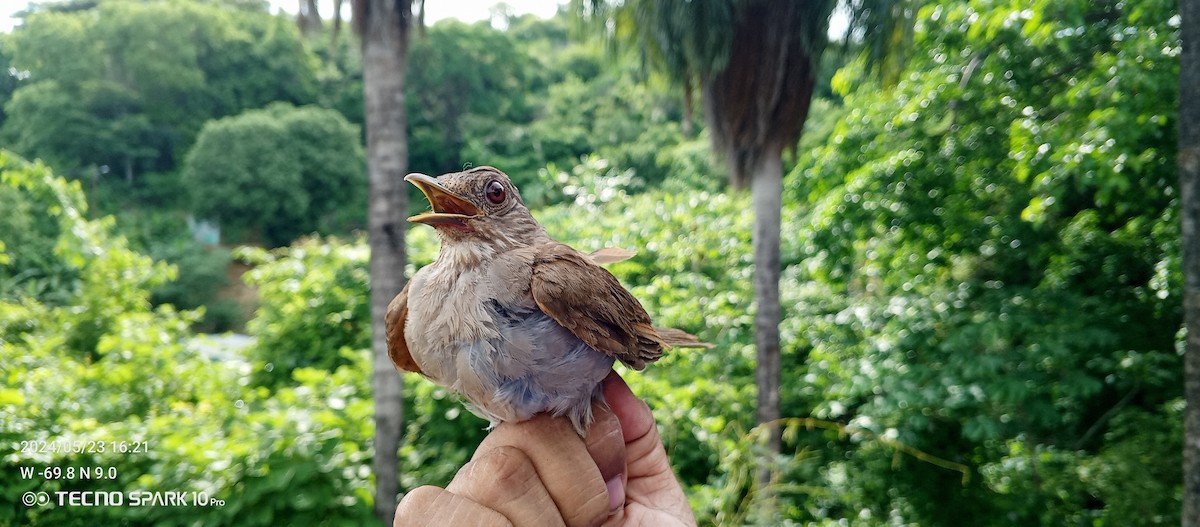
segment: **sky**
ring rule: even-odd
[[[507,6],[512,14],[519,15],[529,13],[544,18],[550,18],[555,14],[559,5],[567,2],[564,0],[426,0],[426,23],[431,24],[441,19],[455,18],[468,23],[491,18],[493,7],[501,3]],[[0,32],[8,32],[20,21],[11,16],[28,6],[29,0],[0,0]],[[839,10],[835,12],[830,22],[829,35],[833,38],[839,38],[844,34],[848,22],[845,14]],[[269,0],[274,12],[283,11],[294,13],[297,8],[298,0]],[[330,18],[333,0],[319,0],[319,8],[323,18]],[[343,8],[345,18],[349,18],[350,1],[345,1]]]
[[[489,19],[494,5],[502,3],[498,0],[428,0],[426,4],[426,23],[431,23],[448,18],[456,18],[465,22],[472,22]],[[554,15],[560,3],[565,3],[565,0],[506,0],[502,1],[510,8],[512,13],[517,15],[530,13],[543,18],[548,18]],[[13,18],[14,14],[24,9],[28,4],[28,0],[0,0],[0,32],[7,32],[20,21]],[[291,13],[296,12],[297,0],[270,0],[273,11],[282,10]],[[333,0],[320,0],[319,10],[324,18],[330,18]],[[343,8],[348,18],[350,1],[345,1]]]

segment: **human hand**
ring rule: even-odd
[[[580,438],[566,419],[540,415],[525,422],[501,424],[481,443],[470,462],[463,466],[446,489],[426,485],[409,492],[399,504],[394,526],[447,525],[656,526],[695,525],[695,519],[681,487],[670,466],[649,406],[634,396],[622,379],[613,371],[602,383],[609,409],[594,407],[595,419],[585,438]]]

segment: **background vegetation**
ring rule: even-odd
[[[654,409],[676,467],[703,524],[950,525],[1148,525],[1179,524],[1182,421],[1178,201],[1174,190],[1180,19],[1172,2],[977,1],[924,5],[917,14],[910,59],[894,85],[880,87],[854,52],[836,55],[800,143],[785,161],[782,298],[784,453],[768,490],[757,483],[749,196],[719,190],[726,175],[698,121],[685,128],[682,93],[647,69],[638,53],[609,54],[601,40],[577,34],[572,18],[509,17],[497,26],[440,21],[414,40],[409,63],[410,167],[429,174],[489,163],[509,172],[551,234],[583,250],[615,245],[639,251],[612,269],[662,324],[685,328],[718,345],[711,351],[681,350],[628,380]],[[0,266],[0,485],[0,525],[372,523],[368,249],[358,231],[364,223],[361,68],[353,43],[310,32],[252,0],[145,2],[105,0],[43,6],[0,40],[0,142]],[[442,389],[413,376],[405,378],[406,433],[401,455],[403,489],[447,481],[483,436],[483,425]],[[226,504],[204,509],[25,507],[22,492],[78,489],[203,491]],[[19,451],[21,440],[148,441],[147,455]],[[19,466],[116,466],[117,481],[22,479]],[[432,232],[414,228],[408,235],[410,274],[438,251]],[[254,337],[244,350],[207,346],[205,333],[234,329]],[[208,247],[188,229],[200,218],[220,225],[224,243]]]

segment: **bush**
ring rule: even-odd
[[[62,306],[7,292],[0,300],[0,376],[0,441],[9,451],[0,461],[0,525],[186,525],[205,524],[274,525],[280,522],[326,525],[372,524],[370,471],[371,407],[368,383],[370,367],[363,353],[347,352],[343,366],[334,371],[297,369],[296,384],[273,393],[251,386],[251,366],[239,357],[209,358],[188,345],[196,313],[149,305],[150,290],[171,276],[174,269],[131,251],[123,239],[112,234],[112,221],[83,219],[80,189],[51,175],[43,166],[27,164],[0,150],[0,183],[38,197],[61,226],[55,245],[56,266],[78,272],[60,292]],[[20,494],[29,491],[53,493],[60,490],[145,491],[200,493],[224,501],[224,505],[189,509],[186,515],[171,507],[25,507]],[[22,441],[136,442],[146,444],[146,452],[22,451]],[[113,467],[115,480],[22,478],[19,467]]]
[[[16,181],[0,180],[0,210],[6,211],[0,217],[0,298],[15,299],[23,297],[51,303],[60,303],[66,300],[65,289],[67,285],[78,280],[78,270],[65,265],[55,256],[55,247],[61,228],[54,215],[44,213],[51,208],[50,196],[39,195],[27,185],[19,185]]]
[[[254,263],[255,267],[245,275],[245,281],[258,290],[260,305],[247,329],[258,340],[249,357],[256,363],[255,384],[272,387],[290,382],[294,369],[308,367],[331,371],[349,362],[349,358],[339,350],[362,350],[370,347],[370,312],[368,288],[368,251],[362,239],[348,245],[333,239],[306,238],[289,247],[268,251],[246,247],[239,251],[239,258]]]

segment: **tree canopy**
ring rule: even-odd
[[[192,190],[194,212],[202,217],[216,220],[238,240],[258,241],[273,246],[285,245],[300,235],[320,229],[337,233],[338,222],[362,225],[363,157],[359,131],[335,111],[313,107],[295,107],[278,103],[267,108],[207,122],[185,160],[182,185]]]
[[[299,104],[312,102],[316,94],[316,60],[289,22],[261,11],[221,3],[105,1],[90,9],[34,12],[4,40],[14,70],[27,73],[14,89],[0,133],[10,145],[28,156],[43,158],[77,175],[102,166],[130,180],[144,173],[172,171],[182,158],[206,120],[230,115],[277,100]]]

